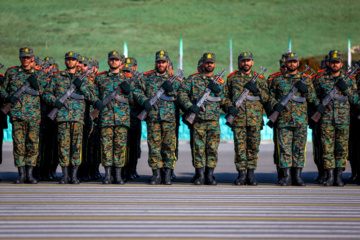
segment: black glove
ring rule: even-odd
[[[233,106],[230,106],[228,109],[228,111],[231,115],[235,117],[239,112],[239,110]]]
[[[99,111],[104,110],[102,109],[106,106],[101,102],[103,101],[97,100],[94,104],[94,106],[93,104],[94,108],[98,109]]]
[[[12,95],[13,96],[9,96],[6,98],[6,102],[11,102],[9,103],[15,104],[19,99],[16,97]]]
[[[78,78],[76,78],[73,82],[74,85],[78,88],[80,88],[83,82],[84,81],[82,81]]]
[[[304,94],[308,92],[308,88],[307,88],[306,84],[302,83],[304,82],[299,81],[297,82],[296,82],[294,86],[298,89],[299,92]]]
[[[59,110],[65,105],[58,100],[56,100],[55,105],[55,107]]]
[[[173,88],[170,82],[168,81],[166,81],[160,86],[164,88],[166,92],[172,92],[173,90]]]
[[[189,110],[197,115],[201,114],[200,113],[200,107],[197,106],[197,105],[193,105],[189,107]]]
[[[249,82],[245,84],[245,88],[246,88],[251,91],[254,95],[257,95],[258,94],[258,90],[256,86],[256,83],[254,83],[250,81]]]
[[[129,95],[130,93],[130,85],[126,82],[125,81],[120,84],[120,88],[121,88],[124,95]]]
[[[325,112],[326,108],[323,104],[320,103],[316,108],[316,110],[322,114]]]
[[[273,109],[278,112],[280,113],[281,112],[284,110],[284,106],[279,103],[277,103],[274,107]]]
[[[146,100],[143,105],[147,113],[148,111],[148,113],[153,109],[152,105],[151,105],[149,100]]]
[[[343,80],[339,80],[335,85],[337,87],[342,91],[345,91],[348,87],[348,85]]]
[[[36,90],[39,90],[39,86],[37,82],[37,80],[34,75],[32,75],[28,77],[27,80],[30,84],[32,87],[33,88]]]
[[[212,81],[207,85],[207,89],[208,88],[213,92],[217,94],[218,92],[219,94],[221,90],[220,88],[217,84]]]

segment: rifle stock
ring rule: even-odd
[[[90,112],[90,115],[92,119],[93,120],[97,118],[100,112],[100,110],[96,109],[94,109],[94,110]]]
[[[274,111],[269,117],[269,119],[272,123],[276,123],[275,122],[277,119],[279,115],[279,112],[278,111]]]
[[[321,117],[323,115],[321,113],[317,111],[318,112],[314,112],[316,113],[310,118],[313,120],[317,123]]]
[[[55,119],[57,114],[59,110],[59,109],[55,107],[55,109],[54,107],[48,115],[47,115],[50,119],[54,121],[54,119]]]
[[[185,118],[188,123],[193,124],[195,120],[196,114],[192,112],[191,112],[185,117],[187,118]]]
[[[225,118],[226,120],[226,125],[230,126],[230,128],[233,124],[234,120],[234,116],[230,114],[227,114]]]
[[[4,105],[1,109],[2,112],[6,115],[7,115],[9,111],[13,104],[12,103],[8,103]]]

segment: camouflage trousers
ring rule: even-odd
[[[109,167],[113,166],[118,167],[124,167],[126,158],[126,150],[127,140],[128,128],[123,126],[111,126],[109,127],[102,127],[101,129],[100,138],[102,151],[101,152],[101,162],[104,167]]]
[[[348,152],[349,129],[349,125],[343,125],[321,124],[321,141],[323,149],[323,153],[324,167],[325,169],[336,168],[344,168],[346,167]]]
[[[314,161],[317,167],[319,172],[322,172],[324,167],[323,156],[323,152],[321,140],[321,133],[320,135],[321,128],[319,123],[315,123],[313,128],[312,131],[312,139],[313,151]]]
[[[37,163],[37,159],[39,154],[39,138],[40,124],[36,122],[29,122],[20,120],[12,121],[12,127],[13,149],[14,161],[16,167],[22,167],[26,165],[35,167]]]
[[[213,121],[196,121],[193,125],[193,138],[194,168],[201,168],[205,167],[215,168],[217,164],[218,160],[218,148],[220,140],[220,128],[218,119]]]
[[[232,128],[234,135],[235,160],[235,164],[237,171],[249,169],[256,169],[257,165],[258,155],[261,136],[260,138],[260,127],[254,126],[247,126],[245,127],[234,127]]]
[[[127,146],[128,156],[128,160],[126,164],[127,168],[131,171],[136,171],[137,162],[138,160],[141,156],[141,120],[137,119],[130,118],[130,127],[128,131],[128,137],[127,142],[128,140]]]
[[[162,121],[160,122],[147,122],[147,136],[149,152],[148,165],[153,169],[163,168],[167,168],[174,169],[176,158],[175,152],[176,146],[176,141],[175,132],[176,122],[168,122]]]
[[[283,128],[278,128],[278,138],[277,136],[280,156],[279,160],[280,160],[279,164],[280,168],[291,168],[289,167],[303,168],[305,164],[305,150],[307,139],[307,127],[287,127]]]
[[[58,134],[57,138],[58,142],[58,146],[59,162],[61,167],[65,167],[70,165],[70,162],[74,166],[80,165],[82,158],[82,150],[83,128],[83,124],[76,122],[58,122]]]

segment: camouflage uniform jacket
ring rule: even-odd
[[[347,96],[348,100],[346,101],[334,100],[330,102],[330,107],[331,105],[332,110],[327,109],[323,114],[321,119],[321,123],[332,124],[341,124],[350,125],[350,103],[354,104],[358,104],[359,98],[357,91],[357,86],[354,78],[351,78],[345,83],[349,86],[344,93],[340,89],[337,94],[344,97]],[[321,100],[327,96],[331,91],[334,87],[337,81],[344,78],[345,74],[341,71],[339,77],[335,80],[331,75],[330,71],[324,71],[322,74],[318,75],[314,81],[314,87],[316,91],[317,95]]]
[[[263,121],[263,105],[268,101],[269,97],[269,92],[268,87],[266,81],[262,75],[257,79],[256,84],[258,91],[259,91],[257,95],[260,99],[259,101],[245,101],[243,105],[244,105],[245,111],[239,108],[239,112],[234,119],[234,126],[261,126]],[[244,90],[245,84],[249,82],[257,73],[252,70],[248,75],[238,71],[235,71],[228,76],[225,88],[226,100],[225,104],[225,108],[227,109],[234,104]],[[248,96],[254,96],[252,92],[249,92]]]
[[[280,113],[278,118],[276,122],[276,127],[306,127],[308,122],[307,109],[307,103],[314,103],[316,107],[319,103],[319,100],[317,98],[312,84],[310,79],[306,79],[305,83],[309,91],[305,94],[299,93],[301,92],[296,92],[295,97],[305,97],[306,101],[304,102],[299,102],[290,100],[287,105],[289,111],[285,110]],[[294,85],[297,81],[301,80],[301,76],[298,72],[293,78],[287,73],[276,76],[270,84],[270,105],[271,109],[285,97],[290,91]]]
[[[21,95],[20,100],[15,103],[10,110],[9,114],[11,122],[18,120],[36,122],[40,123],[41,118],[40,101],[40,96],[44,90],[43,82],[44,74],[37,70],[32,69],[28,71],[24,71],[20,66],[16,66],[8,69],[5,75],[4,81],[0,87],[0,92],[1,98],[5,99],[9,96],[13,95],[25,82],[27,78],[31,76],[34,73],[38,75],[37,80],[39,87],[39,96],[29,94],[25,92]],[[27,89],[35,90],[30,85]]]
[[[283,73],[279,72],[275,72],[275,73],[269,75],[268,80],[267,78],[267,83],[268,89],[271,84],[271,83],[275,77],[280,75]],[[273,110],[270,105],[268,101],[264,106],[264,109],[268,117],[272,114]]]
[[[198,73],[200,74],[190,75],[183,83],[180,88],[179,94],[179,98],[180,102],[186,110],[198,101],[204,93],[206,88],[210,81],[214,81],[214,76],[209,77],[202,73]],[[221,102],[215,102],[205,101],[204,105],[205,109],[205,112],[201,111],[199,115],[195,117],[198,120],[218,120],[220,116],[220,108],[225,103],[224,92],[225,87],[223,79],[219,79],[218,83],[217,83],[221,90],[218,94],[211,92],[210,97],[221,97]]]
[[[154,96],[164,82],[170,79],[171,77],[167,71],[163,76],[155,70],[151,71],[145,72],[141,79],[140,78],[139,83],[134,91],[134,95],[135,99],[139,104],[143,105],[145,101],[150,99],[153,95]],[[180,85],[180,81],[181,80],[177,79],[172,83],[173,91],[169,93],[164,92],[166,96],[173,97],[175,101],[166,101],[160,99],[157,101],[158,111],[154,107],[148,115],[147,120],[151,122],[163,121],[174,122],[176,121],[175,116],[176,107],[175,103],[178,97],[178,90]]]
[[[65,106],[60,109],[56,117],[55,122],[78,122],[84,125],[85,104],[85,100],[92,102],[96,101],[96,96],[94,86],[87,76],[86,76],[79,90],[77,87],[73,93],[84,96],[84,100],[78,99],[74,99],[70,96],[66,101],[67,106],[68,104],[69,110]],[[72,83],[76,78],[81,77],[81,74],[77,72],[71,77],[68,71],[55,72],[45,90],[43,97],[44,101],[49,105],[55,107],[56,100],[60,99],[70,87]]]
[[[113,126],[121,126],[130,127],[130,112],[129,103],[123,103],[116,101],[114,98],[109,104],[105,106],[100,115],[100,127]],[[126,76],[122,71],[118,74],[114,74],[109,71],[105,71],[97,74],[95,81],[96,89],[99,99],[102,100],[115,91],[120,83],[124,82],[129,80],[131,76]],[[129,100],[132,99],[132,92],[127,96],[122,93],[121,92],[118,96]],[[131,90],[134,90],[132,85],[130,82]]]

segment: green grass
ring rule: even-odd
[[[197,62],[204,52],[215,52],[217,59],[217,72],[222,66],[228,70],[229,46],[229,35],[233,37],[233,60],[235,70],[238,56],[242,51],[250,51],[254,53],[255,71],[261,65],[268,68],[267,75],[278,70],[278,61],[282,53],[286,51],[289,36],[292,36],[292,49],[301,57],[322,56],[332,49],[340,49],[345,53],[347,49],[347,37],[351,37],[352,45],[360,45],[359,16],[360,0],[300,0],[296,1],[280,0],[227,1],[223,0],[164,0],[132,1],[119,0],[97,1],[92,0],[82,1],[65,0],[59,1],[42,0],[36,1],[3,0],[0,38],[1,47],[0,62],[7,67],[19,64],[18,55],[19,48],[25,46],[32,47],[39,57],[54,56],[61,68],[64,68],[64,54],[68,51],[75,51],[100,60],[100,70],[107,70],[107,53],[115,48],[122,52],[124,40],[128,43],[129,55],[137,58],[140,70],[145,71],[153,68],[155,52],[162,49],[167,50],[176,67],[178,63],[179,38],[184,38],[184,61],[183,66],[187,75],[195,72]]]

